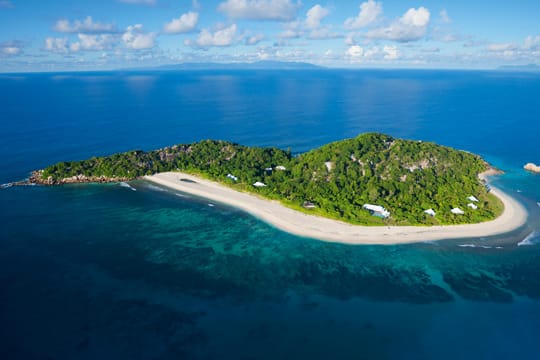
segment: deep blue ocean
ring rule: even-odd
[[[435,71],[382,71],[311,70],[299,71],[102,72],[92,73],[0,74],[0,184],[26,178],[30,171],[56,162],[137,149],[147,150],[210,138],[260,146],[276,146],[299,153],[333,141],[376,130],[398,137],[431,141],[480,154],[507,173],[492,180],[525,205],[530,213],[525,227],[498,237],[451,240],[398,246],[353,246],[327,243],[286,234],[234,208],[187,196],[139,181],[130,183],[135,190],[115,184],[53,187],[14,187],[0,191],[0,359],[497,359],[536,359],[540,358],[540,178],[521,169],[526,162],[540,163],[540,74],[500,72]]]

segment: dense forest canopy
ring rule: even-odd
[[[375,133],[367,133],[354,138],[331,143],[297,156],[292,156],[290,152],[275,148],[249,147],[223,141],[206,140],[191,144],[178,145],[148,152],[134,151],[80,161],[62,162],[48,167],[37,174],[41,182],[51,184],[73,182],[93,181],[99,178],[107,181],[132,179],[159,172],[178,170],[195,174],[226,184],[238,190],[253,192],[267,198],[280,200],[283,204],[301,210],[358,224],[384,224],[403,225],[475,223],[495,218],[502,210],[502,205],[486,188],[477,175],[489,167],[478,155],[427,142],[396,139],[386,135]],[[383,219],[372,216],[369,211],[362,208],[367,203],[382,206],[392,213],[389,218]],[[470,195],[480,200],[475,202],[476,210],[468,207]],[[451,214],[450,210],[457,207],[466,212],[462,215]],[[425,213],[426,209],[433,209],[437,214],[433,217]],[[254,182],[263,182],[265,187],[253,187]],[[314,205],[308,210],[301,206],[306,203]]]

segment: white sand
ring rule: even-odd
[[[527,216],[526,210],[514,199],[500,190],[492,187],[491,193],[497,196],[504,204],[504,213],[494,220],[478,224],[437,226],[358,226],[317,216],[305,214],[286,207],[275,201],[266,200],[253,195],[237,191],[217,183],[187,174],[178,172],[167,172],[144,177],[150,181],[177,190],[233,206],[243,210],[284,231],[300,236],[314,238],[326,241],[353,244],[389,244],[410,243],[446,239],[483,237],[505,233],[520,227],[525,223]],[[180,179],[186,179],[193,182],[180,181]]]

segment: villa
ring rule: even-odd
[[[461,215],[465,214],[465,212],[459,208],[456,207],[451,210],[451,214],[452,213],[456,215]]]
[[[375,216],[384,218],[388,218],[390,216],[390,212],[383,207],[378,205],[369,204],[365,204],[364,203],[363,208],[371,212],[372,215]]]
[[[473,202],[479,202],[479,201],[476,197],[471,195],[472,196],[470,196],[466,199]]]
[[[478,209],[478,206],[472,203],[470,203],[466,205],[468,206],[468,207],[474,210]]]
[[[432,208],[429,209],[424,211],[424,213],[425,213],[433,217],[437,214],[436,213]]]
[[[253,186],[258,187],[266,187],[266,184],[265,184],[261,182],[258,181],[254,183]]]

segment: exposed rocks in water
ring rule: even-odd
[[[535,173],[540,173],[540,166],[537,165],[533,163],[526,163],[528,164],[524,165],[524,169]]]
[[[15,185],[37,184],[42,185],[59,185],[66,184],[89,183],[107,183],[127,181],[133,180],[132,178],[122,177],[93,176],[86,176],[82,174],[70,177],[60,179],[56,180],[51,176],[44,178],[43,175],[43,170],[32,171],[30,178],[26,182],[16,183]]]

